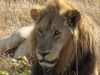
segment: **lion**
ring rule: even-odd
[[[97,52],[99,51],[100,47],[100,29],[99,25],[96,25],[92,19],[86,13],[81,11],[81,9],[80,9],[72,3],[68,2],[65,0],[52,0],[48,2],[46,6],[37,6],[30,11],[30,14],[32,18],[35,22],[33,29],[30,29],[31,27],[29,28],[30,30],[28,36],[25,32],[26,31],[21,31],[17,32],[18,35],[17,42],[14,39],[14,44],[10,45],[9,43],[6,39],[6,41],[4,39],[4,42],[7,42],[10,46],[5,49],[12,49],[12,45],[17,46],[15,44],[17,44],[21,43],[18,49],[18,50],[15,51],[13,57],[15,58],[21,55],[24,55],[28,57],[30,55],[31,55],[35,58],[32,59],[36,59],[35,62],[34,61],[31,68],[32,72],[32,75],[98,75],[98,69],[97,65],[98,61],[97,56]],[[2,42],[0,46],[2,52],[3,49]],[[24,32],[23,34],[20,32]],[[16,38],[14,37],[12,36],[12,38]],[[19,35],[20,33],[22,34],[20,35]],[[23,35],[25,36],[20,36]],[[10,43],[12,42],[11,40]]]
[[[29,42],[31,49],[31,51],[35,52],[36,59],[37,59],[35,64],[33,64],[32,69],[33,74],[31,75],[98,75],[98,71],[97,64],[98,60],[97,59],[97,54],[95,54],[99,51],[100,47],[100,27],[94,23],[92,19],[85,13],[80,11],[77,6],[73,6],[75,5],[71,3],[66,1],[67,0],[50,0],[45,7],[37,7],[32,9],[30,13],[31,15],[31,16],[35,22],[35,26],[33,31],[32,32],[30,37],[29,38]]]

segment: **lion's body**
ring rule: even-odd
[[[18,56],[23,56],[23,55],[27,57],[28,58],[29,57],[31,52],[30,49],[29,43],[27,39],[34,28],[33,24],[32,26],[26,26],[21,28],[16,32],[9,37],[5,39],[1,40],[0,41],[0,53],[4,53],[2,52],[8,53],[12,53],[14,58],[18,58]]]

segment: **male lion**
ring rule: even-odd
[[[33,71],[33,75],[98,75],[97,64],[97,57],[96,53],[100,48],[100,27],[93,22],[91,18],[87,15],[83,13],[76,7],[72,4],[66,1],[62,0],[53,0],[48,3],[46,7],[35,8],[31,10],[31,16],[35,22],[35,27],[31,34],[30,39],[29,37],[30,41],[31,51],[36,52],[37,63],[35,64],[33,64],[32,71]]]
[[[25,48],[26,48],[25,46],[28,45],[28,47],[27,48],[29,48],[29,46],[31,47],[30,53],[32,53],[33,51],[34,55],[34,58],[37,60],[35,62],[33,62],[33,66],[32,66],[32,75],[98,75],[97,62],[99,61],[97,60],[97,55],[96,52],[98,52],[100,48],[100,27],[93,22],[93,20],[87,14],[81,12],[80,9],[78,9],[78,7],[73,5],[73,3],[70,3],[65,0],[51,0],[46,6],[40,7],[38,6],[38,7],[34,8],[31,10],[30,14],[31,14],[31,16],[35,22],[35,26],[34,29],[31,29],[32,31],[29,37],[27,37],[28,39],[26,40],[27,41],[29,42],[29,44],[27,44],[26,42],[24,42],[26,45],[24,46],[25,48],[22,50],[15,50],[14,57],[16,57],[22,54],[27,56],[27,53],[29,55],[29,53],[27,52],[27,50],[24,51]],[[21,48],[24,44],[20,45]],[[1,47],[2,49],[4,49]],[[22,39],[22,37],[21,38]],[[19,38],[18,38],[20,40]]]

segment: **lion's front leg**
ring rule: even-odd
[[[19,29],[20,29],[7,38],[5,38],[6,39],[0,40],[0,53],[6,52],[5,53],[12,53],[12,52],[15,52],[14,57],[16,58],[16,57],[18,57],[19,55],[25,55],[26,56],[29,53],[26,51],[29,50],[29,45],[28,42],[26,42],[26,39],[29,37],[32,31],[34,29],[34,26],[26,26]],[[26,49],[28,49],[26,50]],[[16,51],[16,52],[15,51]]]

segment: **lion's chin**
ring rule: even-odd
[[[45,62],[40,62],[42,63],[39,62],[40,65],[44,67],[54,67],[55,65],[56,64],[52,64]]]
[[[54,67],[55,65],[56,64],[52,64],[45,62],[39,62],[39,64],[43,67],[49,67],[47,68],[51,67]]]
[[[39,61],[39,64],[44,67],[54,67],[57,61],[56,59],[52,61],[42,60]]]

